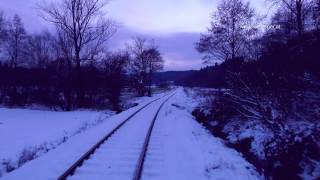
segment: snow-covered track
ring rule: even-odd
[[[137,180],[140,179],[143,167],[143,165],[151,135],[154,124],[157,118],[159,112],[163,106],[173,95],[168,96],[166,95],[164,96],[156,99],[150,102],[139,109],[131,115],[121,123],[114,129],[99,141],[77,161],[58,178],[58,180],[60,180],[73,179],[71,178],[78,179],[73,176],[77,175],[78,168],[79,169],[86,169],[83,167],[85,167],[84,163],[88,161],[97,154],[100,154],[96,152],[100,149],[104,149],[107,143],[113,143],[108,141],[112,137],[118,138],[115,136],[117,135],[119,130],[125,131],[126,130],[122,130],[125,124],[129,124],[128,122],[132,119],[138,115],[144,117],[144,115],[140,113],[143,110],[147,108],[152,104],[166,97],[168,97],[161,104],[161,105],[157,107],[157,110],[155,114],[152,119],[151,123],[148,128],[146,135],[144,133],[145,139],[141,138],[140,139],[144,140],[143,146],[139,156],[136,161],[137,161],[136,167],[135,167],[133,179]],[[125,139],[123,140],[120,139],[119,141],[125,141]],[[103,154],[107,154],[109,153],[105,153]],[[110,149],[112,148],[107,148]]]
[[[163,106],[174,94],[173,94],[168,98],[161,104],[154,117],[153,118],[152,122],[149,128],[148,132],[146,136],[142,150],[137,164],[134,177],[133,180],[140,180],[142,175],[143,167],[145,160],[146,155],[150,140],[153,128],[156,120],[160,111]]]

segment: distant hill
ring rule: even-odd
[[[174,71],[160,72],[155,74],[153,78],[154,82],[157,83],[165,82],[170,81],[180,85],[188,79],[195,75],[198,72],[194,70],[189,70],[191,71]]]
[[[225,81],[225,71],[223,67],[219,66],[209,66],[211,67],[207,67],[200,70],[180,71],[171,71],[156,73],[153,78],[155,83],[172,82],[176,85],[184,86],[199,87],[212,87],[217,88],[226,86]]]

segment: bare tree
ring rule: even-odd
[[[143,96],[145,93],[145,87],[147,80],[147,62],[145,58],[144,60],[143,53],[148,46],[147,44],[147,40],[143,38],[138,38],[134,39],[133,44],[128,47],[129,48],[132,55],[131,68],[132,79],[133,87],[137,90],[139,95]]]
[[[245,44],[250,41],[257,31],[257,25],[258,19],[254,10],[250,6],[249,2],[245,2],[242,0],[221,0],[223,1],[219,4],[217,12],[213,15],[213,19],[211,23],[211,26],[206,34],[202,34],[199,42],[197,43],[196,48],[200,53],[205,53],[204,58],[205,62],[210,62],[213,60],[224,60],[233,59],[237,57],[245,56],[245,47],[249,47]]]
[[[152,77],[155,72],[163,69],[163,63],[164,63],[160,53],[157,47],[155,46],[153,41],[148,41],[147,39],[141,38],[136,38],[131,46],[129,47],[131,51],[133,56],[131,64],[131,70],[133,77],[134,87],[138,90],[138,94],[143,95],[145,95],[146,91],[148,90],[148,95],[151,96],[151,91]],[[146,88],[147,86],[148,88],[147,90]]]
[[[299,36],[301,36],[305,30],[306,22],[308,16],[311,15],[312,5],[312,0],[268,0],[270,1],[274,4],[272,5],[280,6],[280,8],[284,8],[288,10],[294,17],[295,21],[294,19],[295,28]]]
[[[81,72],[80,74],[81,64],[88,60],[94,60],[94,56],[98,54],[102,49],[106,42],[115,32],[115,26],[113,22],[105,17],[103,10],[106,4],[105,1],[99,0],[62,0],[62,2],[54,4],[46,4],[38,5],[42,12],[41,16],[46,20],[54,24],[59,32],[60,44],[64,46],[64,51],[66,52],[66,45],[71,45],[72,57],[71,57],[76,69],[78,81],[77,94],[79,102],[83,97],[83,93],[81,89]]]
[[[92,57],[92,53],[98,53],[97,50],[100,47],[112,36],[115,31],[115,27],[111,20],[105,18],[105,14],[103,13],[103,9],[106,4],[100,0],[64,0],[60,3],[54,4],[45,4],[39,6],[42,11],[42,17],[46,20],[52,23],[56,26],[60,33],[64,33],[67,39],[72,43],[73,53],[75,66],[80,68],[82,61],[88,60],[88,57]],[[90,49],[90,54],[85,54],[84,50],[87,50]]]
[[[26,43],[27,35],[22,22],[21,18],[17,15],[16,14],[13,18],[12,22],[10,22],[8,28],[6,32],[5,41],[5,49],[8,56],[9,63],[10,67],[15,68],[21,63],[25,61],[26,53],[25,48],[26,50]]]
[[[319,33],[320,27],[320,0],[314,0],[314,11],[313,16],[315,23],[316,28]]]
[[[6,29],[4,16],[2,11],[0,11],[0,59],[2,54],[3,48],[3,42],[5,37]]]
[[[121,51],[117,52],[111,53],[103,60],[103,66],[105,71],[106,77],[106,86],[109,91],[109,100],[110,100],[114,110],[120,113],[121,109],[121,108],[119,104],[120,103],[120,99],[121,91],[124,85],[126,67],[129,62],[130,56],[128,52],[126,51]]]
[[[5,21],[4,16],[2,11],[0,11],[0,44],[2,39],[3,41],[5,30]]]
[[[55,57],[58,59],[63,59],[68,62],[65,62],[69,64],[70,64],[70,68],[72,68],[72,64],[73,50],[72,42],[69,40],[67,35],[61,31],[62,30],[57,29],[57,33],[54,39],[54,44],[53,42],[54,48]]]
[[[164,61],[158,49],[154,46],[153,47],[149,47],[151,48],[143,52],[143,56],[147,61],[148,64],[147,65],[148,83],[148,96],[151,96],[152,94],[151,88],[152,84],[152,80],[154,73],[163,69],[164,65]]]
[[[49,64],[49,62],[53,60],[54,56],[53,49],[54,37],[47,31],[45,31],[39,34],[36,34],[29,36],[28,41],[28,53],[30,61],[30,64],[39,68],[46,68]]]

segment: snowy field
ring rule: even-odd
[[[49,111],[32,110],[24,109],[14,109],[0,108],[0,140],[1,144],[0,149],[0,160],[3,167],[5,163],[11,163],[7,166],[17,166],[22,161],[21,156],[28,151],[33,151],[40,150],[36,153],[41,153],[57,146],[67,140],[72,136],[77,134],[95,125],[109,117],[113,113],[109,111],[100,112],[92,111],[55,112]],[[4,173],[4,166],[0,172]]]

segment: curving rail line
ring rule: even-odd
[[[103,144],[125,124],[136,115],[151,104],[163,98],[168,95],[164,96],[156,99],[148,103],[136,111],[121,123],[109,133],[105,136],[90,149],[78,160],[59,177],[58,180],[65,180],[70,176],[74,175],[74,174],[77,169],[77,168],[81,167],[86,160],[90,159],[90,156],[94,154],[99,147]],[[171,95],[163,102],[162,102],[152,120],[145,138],[144,143],[135,168],[135,173],[133,179],[134,180],[140,180],[142,175],[143,167],[146,156],[146,154],[150,140],[150,136],[151,136],[154,125],[158,115],[161,109],[164,105],[175,93]]]

